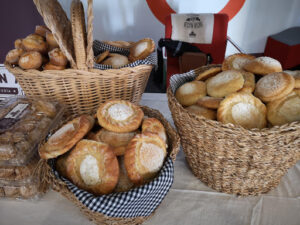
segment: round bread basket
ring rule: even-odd
[[[60,193],[65,197],[75,204],[90,220],[97,224],[106,225],[134,225],[141,224],[155,213],[156,209],[153,209],[148,216],[126,217],[116,217],[108,216],[102,213],[94,211],[90,209],[77,198],[82,198],[82,196],[76,197],[74,193],[68,187],[67,183],[60,179],[55,175],[49,162],[50,161],[42,160],[41,159],[39,168],[40,168],[39,176],[43,178],[49,185],[52,189]],[[163,116],[158,110],[155,110],[145,106],[140,106],[144,112],[145,116],[153,117],[161,121],[164,126],[166,130],[168,141],[168,155],[172,164],[175,160],[180,146],[180,139],[174,128],[170,124]],[[150,199],[151,194],[145,196],[138,196],[136,201],[144,202],[148,202],[157,201],[157,200]],[[121,207],[126,207],[127,196],[128,198],[127,192],[123,192],[118,194],[120,199],[124,197],[124,202],[122,202]],[[157,193],[162,192],[159,188],[153,190],[150,192]],[[156,203],[158,203],[158,207],[163,199],[161,199]],[[134,190],[143,188],[145,185],[134,189]],[[140,210],[136,206],[133,210]],[[173,173],[169,175],[172,177],[175,175]],[[159,178],[162,175],[160,174],[155,179]],[[170,187],[168,187],[167,192],[168,192]],[[132,212],[133,214],[136,212]]]
[[[167,91],[168,102],[171,113],[178,132],[181,138],[181,143],[188,163],[194,175],[210,187],[218,191],[232,194],[245,195],[256,195],[267,192],[278,185],[282,176],[300,159],[300,122],[295,122],[288,124],[260,130],[256,129],[247,130],[240,126],[230,124],[226,124],[200,116],[197,116],[184,108],[176,99],[174,95],[177,88],[184,83],[193,80],[199,73],[217,65],[208,65],[186,73],[173,75],[170,80],[170,86]]]
[[[39,0],[33,0],[45,23],[52,32],[63,53],[67,56],[72,69],[59,70],[45,70],[41,71],[33,69],[28,70],[24,70],[17,66],[14,67],[7,63],[5,63],[6,68],[16,77],[21,87],[27,96],[37,96],[53,100],[58,100],[66,105],[66,116],[87,113],[95,109],[102,103],[109,99],[118,99],[127,100],[138,104],[146,87],[148,79],[153,67],[151,64],[145,65],[138,65],[134,67],[126,67],[118,69],[111,69],[105,70],[93,69],[94,64],[93,41],[93,11],[92,0],[88,0],[87,27],[87,35],[86,52],[74,53],[74,45],[80,42],[81,35],[72,35],[72,30],[71,23],[57,0],[51,0],[47,1]],[[84,65],[80,64],[76,64],[76,58],[81,59],[85,56],[86,62]]]

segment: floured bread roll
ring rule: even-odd
[[[20,49],[13,49],[8,52],[6,56],[6,60],[5,58],[6,62],[7,62],[12,65],[17,65],[19,60],[21,56],[24,52],[24,50],[19,48]]]
[[[106,65],[110,65],[114,68],[120,68],[120,67],[128,64],[129,62],[128,58],[126,56],[119,54],[113,53],[111,53],[107,56],[109,57],[100,63]]]
[[[126,148],[131,139],[135,136],[137,132],[136,131],[123,133],[120,133],[107,130],[104,128],[103,128],[95,134],[94,135],[92,138],[92,140],[103,142],[109,145],[117,156],[124,155]]]
[[[216,111],[212,110],[213,109],[208,109],[204,107],[197,105],[192,105],[185,108],[187,109],[187,110],[197,115],[198,116],[202,116],[208,118],[206,119],[210,119],[215,120],[216,118]]]
[[[237,53],[232,55],[231,55],[225,58],[222,64],[222,69],[223,71],[230,70],[243,70],[244,65],[251,61],[251,60],[255,59],[255,56],[250,55],[241,53]]]
[[[293,76],[295,80],[295,86],[294,88],[300,89],[300,70],[293,71],[285,70],[287,71],[282,71],[289,74]]]
[[[155,44],[153,40],[148,38],[145,38],[131,45],[130,49],[130,53],[128,57],[131,62],[144,59],[149,55],[155,50]]]
[[[269,74],[263,77],[257,82],[254,94],[263,101],[266,102],[275,101],[273,100],[279,99],[291,93],[294,88],[295,84],[295,80],[294,80],[293,76],[290,75],[286,73],[280,72],[276,73]]]
[[[221,67],[213,67],[211,68],[210,68],[198,74],[196,78],[195,79],[195,80],[200,81],[204,81],[214,76],[222,71]]]
[[[211,78],[206,81],[208,95],[213,96],[211,97],[216,97],[221,98],[219,97],[224,97],[229,94],[233,93],[239,90],[243,87],[244,83],[244,79],[242,73],[238,71],[234,70],[228,70],[217,74],[217,75]]]
[[[192,82],[188,82],[180,86],[176,91],[175,96],[178,101],[181,105],[186,106],[192,105],[196,103],[198,99],[199,99],[205,96],[206,94],[206,86],[204,82],[200,81],[190,81]]]
[[[300,89],[295,89],[292,93],[284,97],[274,101],[268,103],[267,106],[267,117],[269,122],[273,125],[281,125],[295,121],[300,121]]]
[[[99,124],[106,129],[110,131],[119,132],[123,133],[124,132],[131,132],[136,130],[140,125],[144,115],[142,109],[138,106],[128,101],[122,100],[110,100],[99,106],[97,112],[97,116]]]
[[[68,157],[66,162],[67,168],[67,174],[69,178],[74,184],[80,188],[92,193],[96,195],[107,194],[111,193],[115,187],[118,181],[119,173],[119,167],[117,158],[113,152],[107,144],[90,140],[86,140],[84,139],[77,143],[76,147],[71,151]]]
[[[166,146],[164,142],[157,134],[149,133],[143,133],[135,136],[129,143],[124,156],[124,160],[125,166],[129,179],[135,184],[142,184],[151,180],[157,173],[161,168],[163,166],[164,160],[167,154],[166,150]]]
[[[244,65],[243,69],[247,71],[252,73],[261,75],[265,75],[276,72],[280,72],[282,71],[282,67],[279,61],[270,57],[263,56],[254,59]]]
[[[242,88],[238,91],[243,92],[252,93],[254,91],[255,87],[255,75],[252,73],[244,71],[239,71],[242,73],[244,80],[244,84]]]
[[[167,137],[165,129],[163,125],[158,119],[154,118],[145,118],[142,123],[142,133],[149,132],[154,133],[160,136],[165,143],[167,144]]]
[[[67,152],[90,131],[94,124],[94,117],[87,115],[82,115],[66,123],[51,136],[46,143],[39,148],[39,153],[41,158],[46,159],[54,158]]]
[[[238,93],[234,93],[226,97],[221,103],[219,109],[218,107],[217,116],[218,120],[224,123],[229,123],[241,125],[243,127],[248,129],[257,128],[265,128],[267,123],[266,118],[266,107],[259,99],[255,97],[252,94],[241,92]]]
[[[207,96],[203,96],[205,97],[200,98],[197,102],[196,104],[202,107],[203,107],[211,109],[217,109],[219,107],[220,103],[224,98],[219,98]]]
[[[19,66],[23,69],[37,69],[41,67],[42,63],[42,55],[37,51],[30,51],[21,55],[19,60],[18,62]]]
[[[53,65],[60,66],[66,66],[68,62],[67,58],[66,57],[60,49],[61,48],[56,48],[48,52],[49,59],[51,64]]]
[[[119,177],[118,182],[115,189],[113,190],[116,192],[124,192],[128,191],[134,187],[134,185],[130,180],[127,174],[127,172],[125,168],[124,159],[124,158],[125,157],[122,156],[118,157],[118,159],[120,172],[119,170]]]
[[[47,52],[48,48],[48,46],[46,42],[43,37],[36,34],[32,34],[26,37],[26,38],[22,40],[22,45],[26,50],[27,51],[35,51],[39,52],[43,54]]]

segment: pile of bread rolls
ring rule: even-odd
[[[105,51],[101,53],[94,58],[95,63],[99,64],[110,65],[114,68],[119,68],[123,66],[133,62],[137,60],[142,60],[144,59],[152,53],[155,49],[155,44],[153,40],[148,38],[144,38],[136,42],[117,41],[113,42],[114,41],[107,41],[104,43],[117,47],[124,48],[128,49],[130,53],[129,54],[127,58],[127,56],[116,53],[112,53],[108,50]]]
[[[62,52],[59,47],[50,30],[45,26],[38,25],[35,29],[35,33],[31,34],[26,37],[22,39],[17,39],[14,43],[15,49],[9,51],[6,56],[6,62],[12,65],[18,66],[24,69],[52,70],[62,70],[68,67],[68,61],[66,57]]]
[[[138,106],[130,102],[122,100],[110,100],[99,106],[96,116],[82,115],[66,123],[61,127],[40,147],[39,152],[41,158],[46,159],[56,158],[56,169],[63,177],[67,178],[80,188],[96,195],[107,194],[113,192],[123,192],[152,180],[157,174],[163,165],[167,152],[167,137],[165,129],[161,122],[155,118],[151,118],[145,117],[142,109]]]
[[[261,129],[267,127],[286,124],[295,121],[300,121],[300,71],[283,71],[280,62],[272,58],[264,56],[260,57],[255,57],[251,55],[238,53],[226,57],[221,66],[212,67],[198,74],[194,80],[183,84],[176,90],[175,97],[186,109],[198,115],[225,123],[237,124],[247,129],[257,128]]]

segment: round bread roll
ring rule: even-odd
[[[238,53],[231,55],[225,58],[222,64],[222,69],[223,71],[230,70],[243,70],[243,68],[245,65],[246,64],[252,60],[255,59],[255,56],[250,55],[241,53]]]
[[[29,51],[31,52],[27,52],[23,54],[22,54],[18,62],[19,66],[23,69],[39,69],[41,67],[42,63],[42,55],[37,51]]]
[[[207,80],[207,79],[212,77],[216,75],[217,74],[222,71],[221,67],[214,67],[210,68],[198,74],[196,78],[194,79],[198,81],[203,81]]]
[[[185,106],[189,106],[195,104],[198,100],[206,95],[206,86],[204,82],[200,81],[190,81],[192,82],[188,82],[182,85],[176,90],[175,95],[176,98],[181,105]]]
[[[26,51],[37,51],[41,53],[42,54],[46,53],[48,49],[48,45],[47,44],[41,36],[34,34],[32,34],[26,37],[26,38],[22,40],[22,44],[24,47]]]
[[[249,72],[260,75],[265,75],[276,72],[280,72],[282,71],[282,67],[279,61],[270,57],[263,56],[254,59],[244,65],[243,69]]]
[[[56,48],[48,52],[49,59],[51,64],[53,65],[60,66],[67,66],[65,65],[69,62],[68,61],[66,57],[63,53],[59,48]]]
[[[103,128],[95,134],[93,138],[92,136],[92,140],[103,142],[109,145],[117,156],[124,155],[126,148],[131,139],[136,135],[136,131],[123,133],[119,133],[107,130],[104,128]]]
[[[157,173],[163,165],[164,160],[167,154],[166,150],[166,146],[164,142],[157,134],[144,132],[146,133],[137,134],[129,143],[125,152],[124,159],[125,166],[129,179],[135,184],[143,184],[151,180]]]
[[[128,101],[122,100],[110,100],[100,105],[97,111],[97,116],[99,124],[106,129],[110,131],[123,133],[130,132],[137,130],[140,125],[142,120],[144,116],[142,109],[138,106]]]
[[[114,68],[119,68],[129,63],[129,61],[127,57],[123,55],[114,53],[115,54],[111,53],[107,56],[109,56],[106,60],[102,61],[102,64],[106,65],[110,65]]]
[[[145,39],[140,40],[132,45],[131,45],[130,49],[130,53],[128,57],[131,63],[137,60],[141,60],[146,58],[149,55],[155,50],[155,44],[153,40],[149,38],[145,38]]]
[[[203,96],[205,97],[200,98],[197,102],[196,104],[202,107],[203,107],[211,109],[218,109],[218,108],[220,104],[220,102],[225,98],[219,98],[207,96]]]
[[[217,74],[217,75],[211,78],[209,78],[206,82],[207,88],[207,92],[209,96],[220,98],[224,97],[239,90],[243,87],[244,83],[244,79],[242,73],[238,71],[234,70],[228,70]]]
[[[94,124],[94,117],[87,115],[82,115],[77,117],[70,121],[65,124],[52,135],[51,136],[46,143],[42,145],[39,149],[39,154],[42,159],[47,159],[54,158],[67,152],[88,133]]]
[[[243,92],[252,93],[254,91],[255,87],[255,75],[252,73],[244,71],[239,71],[242,73],[244,80],[244,84],[242,88],[242,89],[239,90],[239,92]]]
[[[276,125],[281,125],[295,121],[300,121],[300,89],[295,89],[292,93],[284,97],[274,101],[268,103],[267,106],[267,118],[270,123],[275,126]]]
[[[237,124],[247,129],[257,128],[261,129],[265,127],[267,123],[266,116],[266,107],[259,99],[255,97],[251,94],[243,92],[238,92],[227,96],[221,103],[218,109],[217,114],[217,119],[224,123],[228,123]]]
[[[266,102],[275,101],[273,100],[279,99],[291,93],[294,88],[295,84],[295,80],[294,80],[293,76],[290,75],[286,73],[280,72],[276,73],[269,74],[263,77],[257,82],[254,94],[263,101]]]
[[[204,107],[197,105],[193,105],[186,107],[187,110],[197,115],[198,116],[202,116],[208,119],[216,120],[216,111],[212,110],[213,109],[208,109]]]
[[[60,66],[54,65],[50,63],[46,63],[43,67],[43,70],[62,70],[66,69],[66,66]]]
[[[142,133],[149,132],[154,133],[160,136],[165,143],[167,144],[167,137],[165,129],[163,125],[158,119],[154,118],[145,118],[142,123]]]
[[[19,61],[20,57],[24,52],[23,49],[13,49],[9,51],[6,56],[6,60],[5,58],[6,62],[7,62],[12,65],[17,65]]]
[[[117,158],[113,152],[107,144],[91,140],[87,140],[83,139],[77,143],[76,147],[70,152],[68,157],[66,161],[67,171],[67,175],[74,184],[80,188],[97,195],[107,194],[111,193],[117,184],[119,175],[119,167]]]

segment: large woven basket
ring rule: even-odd
[[[61,49],[65,54],[70,62],[72,69],[66,69],[61,71],[51,70],[40,71],[38,70],[24,70],[19,67],[14,67],[5,63],[6,68],[16,77],[21,87],[27,96],[40,96],[52,100],[58,100],[66,105],[66,116],[87,113],[95,109],[102,103],[109,99],[118,99],[127,100],[138,104],[146,87],[148,79],[154,65],[140,65],[133,67],[126,67],[118,69],[99,70],[93,68],[94,63],[93,58],[93,24],[92,26],[93,19],[92,0],[88,0],[87,27],[87,44],[86,51],[81,55],[76,57],[86,56],[86,66],[76,66],[74,48],[73,42],[80,41],[78,35],[72,35],[71,28],[71,24],[66,15],[57,1],[57,0],[46,1],[40,0],[34,0],[35,5],[42,16],[46,25],[50,28]]]
[[[168,102],[171,113],[178,132],[181,138],[181,143],[188,163],[194,175],[210,187],[218,191],[228,193],[232,193],[240,195],[255,195],[267,192],[278,185],[282,176],[300,159],[300,122],[295,122],[288,124],[260,130],[256,129],[248,130],[242,127],[231,124],[227,124],[197,116],[183,108],[181,104],[174,98],[174,93],[179,86],[185,82],[193,80],[197,74],[215,65],[202,67],[184,74],[173,75],[170,81],[171,87],[167,89]]]
[[[131,217],[125,218],[108,216],[101,213],[92,211],[79,201],[76,197],[68,188],[66,183],[60,179],[56,177],[47,161],[41,159],[40,164],[40,174],[49,185],[52,189],[60,193],[65,197],[72,202],[92,221],[97,224],[102,225],[135,225],[142,224],[146,220],[150,218],[157,210],[157,208],[150,216],[144,217]],[[168,141],[168,153],[174,163],[180,146],[180,139],[174,128],[170,124],[163,116],[158,110],[155,110],[145,106],[141,106],[143,111],[146,116],[156,118],[161,121],[164,126],[166,130]]]

